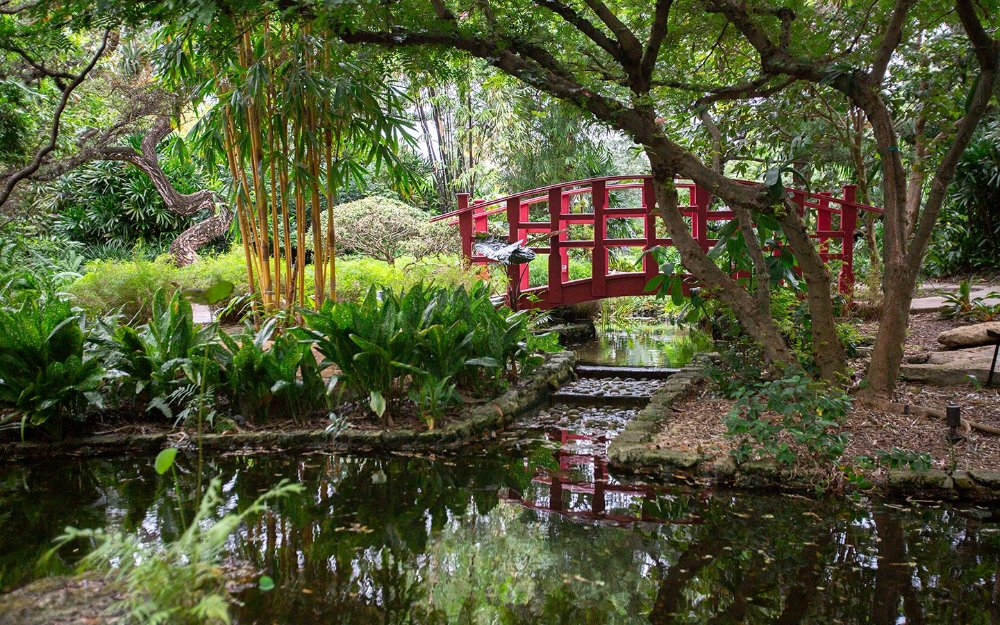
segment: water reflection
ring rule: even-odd
[[[710,351],[713,346],[711,338],[700,332],[662,323],[654,324],[639,322],[626,326],[598,325],[596,339],[576,350],[580,362],[603,365],[632,366],[679,367],[688,364],[697,352]]]
[[[572,453],[550,439],[507,451],[493,450],[459,458],[396,457],[391,459],[316,456],[294,459],[275,457],[222,459],[214,467],[225,479],[225,508],[236,508],[284,476],[300,480],[309,491],[305,497],[285,501],[247,528],[233,541],[233,554],[274,577],[279,587],[272,592],[246,591],[236,615],[239,623],[861,623],[1000,624],[997,569],[1000,562],[1000,516],[996,511],[938,506],[868,508],[789,497],[755,496],[621,485],[607,471],[599,451]],[[148,461],[89,461],[7,470],[0,478],[0,569],[4,586],[13,587],[40,573],[31,565],[65,524],[135,528],[152,540],[177,534],[177,516],[169,486],[151,473]]]

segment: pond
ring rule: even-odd
[[[490,444],[458,455],[233,455],[211,458],[207,471],[225,484],[222,512],[241,508],[284,477],[304,484],[306,494],[278,502],[272,511],[240,530],[231,540],[231,554],[239,569],[273,577],[277,587],[264,592],[254,585],[240,593],[234,616],[240,625],[327,623],[443,624],[448,623],[678,623],[848,623],[999,624],[1000,615],[1000,509],[930,503],[868,503],[654,485],[619,479],[605,465],[606,447],[639,408],[559,404],[546,407]],[[43,575],[68,572],[78,554],[64,553],[40,569],[36,563],[65,526],[124,529],[153,542],[177,537],[181,526],[172,481],[156,475],[151,457],[49,462],[0,468],[0,588],[8,591]],[[644,327],[604,331],[588,354],[617,364],[680,366],[708,344],[698,335],[685,338],[670,326]],[[194,492],[195,456],[180,457],[182,492]],[[667,349],[657,343],[672,336]]]
[[[696,353],[711,350],[713,346],[712,338],[698,331],[666,323],[653,323],[637,320],[633,323],[597,324],[597,339],[575,350],[581,363],[616,366],[679,367],[688,364]]]
[[[238,508],[284,477],[305,484],[306,495],[281,501],[273,511],[241,530],[232,541],[232,555],[273,577],[278,587],[268,592],[253,588],[242,593],[234,615],[239,624],[378,623],[859,623],[994,624],[1000,622],[1000,510],[940,505],[867,505],[623,483],[609,475],[602,459],[607,437],[579,434],[610,417],[591,407],[580,414],[581,430],[545,426],[566,418],[550,408],[531,426],[536,434],[515,433],[479,452],[447,457],[235,456],[213,459],[210,470],[223,478],[226,510]],[[64,526],[125,528],[153,541],[177,536],[179,523],[169,484],[154,473],[151,458],[57,462],[7,468],[0,476],[0,579],[7,590],[40,575],[67,569],[69,562],[54,561],[49,571],[37,570],[34,563]],[[190,470],[196,460],[184,458],[181,467]]]

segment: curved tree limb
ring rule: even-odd
[[[103,54],[108,45],[111,29],[106,29],[103,34],[101,44],[89,63],[84,68],[63,91],[62,96],[55,110],[47,143],[38,150],[30,163],[7,178],[3,187],[0,191],[0,208],[6,203],[12,194],[16,185],[23,180],[28,178],[37,171],[46,157],[55,150],[59,136],[61,119],[72,93],[86,78],[88,74],[92,71]]]

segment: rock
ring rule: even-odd
[[[42,579],[18,590],[0,596],[0,625],[50,625],[54,623],[61,625],[87,625],[97,622],[107,625],[114,625],[121,622],[125,609],[120,607],[111,613],[113,606],[123,598],[115,586],[102,577],[89,574],[76,577],[59,576]],[[99,621],[95,619],[95,615],[100,615]]]
[[[950,349],[956,349],[996,344],[996,339],[990,338],[987,334],[987,329],[996,332],[1000,332],[1000,321],[992,322],[980,323],[956,328],[942,332],[938,337],[938,342]]]
[[[968,471],[974,481],[990,489],[1000,489],[1000,471],[981,470],[976,469]]]
[[[920,364],[912,364],[904,363],[901,367],[901,375],[905,380],[944,385],[969,385],[974,377],[981,383],[986,383],[994,351],[993,345],[975,348],[931,353],[926,363]]]
[[[931,490],[950,490],[954,485],[954,481],[945,471],[934,469],[923,471],[915,471],[908,469],[890,469],[887,478],[889,487],[898,490],[909,491],[914,490],[918,491]]]

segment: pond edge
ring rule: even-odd
[[[674,405],[687,397],[694,387],[705,379],[705,369],[716,354],[699,354],[652,395],[648,404],[608,447],[609,467],[617,473],[677,482],[696,482],[707,485],[731,487],[747,490],[765,490],[797,493],[836,494],[829,488],[821,487],[829,482],[829,473],[819,469],[786,468],[771,460],[750,461],[738,464],[729,456],[710,458],[694,452],[666,447],[652,448],[651,444],[672,414]],[[917,471],[907,468],[889,470],[873,488],[862,490],[850,485],[838,491],[906,498],[926,498],[983,502],[1000,502],[1000,471],[977,469],[957,469],[950,471],[935,469]]]
[[[546,355],[543,363],[512,387],[496,398],[468,408],[442,428],[428,431],[417,431],[410,429],[382,430],[349,428],[333,436],[324,429],[304,429],[249,431],[203,434],[201,447],[207,451],[237,452],[242,450],[259,449],[290,451],[322,450],[336,452],[451,451],[472,443],[493,438],[509,424],[546,402],[552,392],[574,377],[575,352],[563,351]],[[0,460],[9,461],[47,460],[58,457],[95,457],[116,454],[149,455],[169,446],[190,449],[197,448],[197,440],[186,430],[171,430],[156,433],[127,435],[113,434],[82,437],[56,441],[7,443],[0,445]]]

